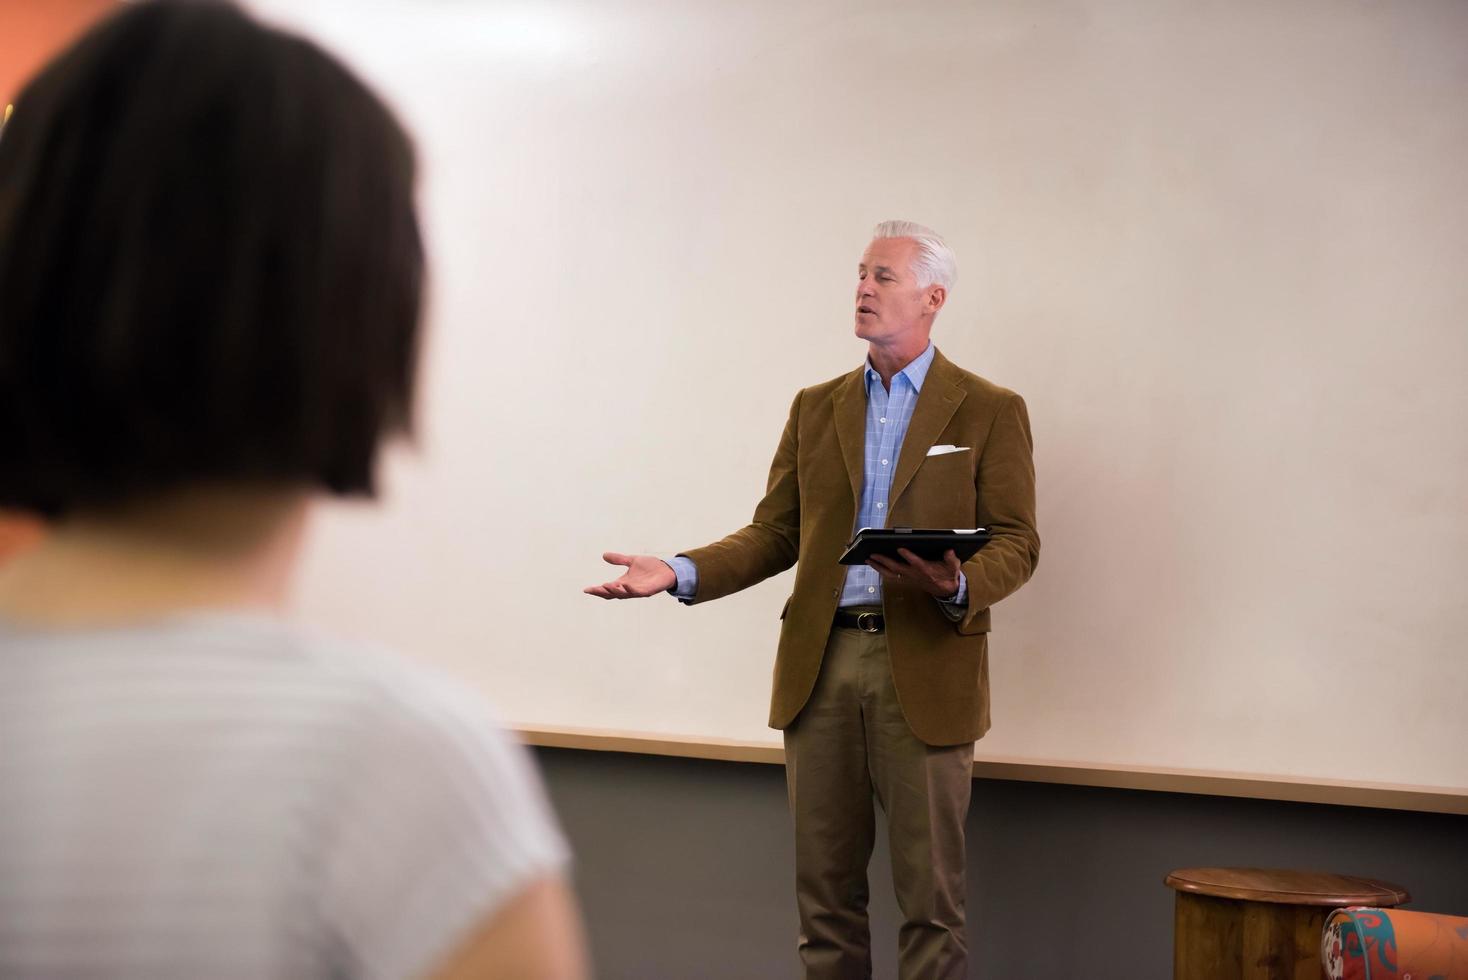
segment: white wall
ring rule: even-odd
[[[483,688],[511,721],[777,741],[763,725],[784,578],[691,611],[667,599],[612,604],[581,595],[607,549],[664,553],[703,544],[749,519],[794,390],[856,367],[864,352],[850,331],[854,265],[874,221],[908,216],[943,230],[960,256],[959,282],[934,338],[955,361],[1027,396],[1036,435],[1043,553],[1035,581],[995,611],[994,726],[980,753],[1467,788],[1468,497],[1468,4],[1140,0],[881,3],[647,1],[559,2],[257,2],[317,34],[379,83],[420,138],[434,281],[420,448],[394,456],[383,507],[333,506],[318,526],[301,586],[302,614],[433,662]]]

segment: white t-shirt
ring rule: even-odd
[[[533,880],[564,868],[569,856],[526,752],[501,732],[483,704],[458,686],[397,659],[361,650],[264,618],[212,614],[181,617],[143,627],[88,631],[27,630],[0,622],[0,978],[211,978],[415,978],[435,969],[480,921]]]

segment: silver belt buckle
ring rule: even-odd
[[[863,612],[858,614],[856,622],[858,629],[864,632],[874,634],[880,632],[880,627],[874,622],[878,619],[879,614],[871,612]],[[867,625],[869,617],[872,625]]]

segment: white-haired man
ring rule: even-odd
[[[874,796],[888,818],[894,887],[905,922],[899,933],[900,976],[906,980],[966,976],[964,825],[970,798],[974,742],[989,728],[987,641],[991,605],[1027,582],[1038,559],[1031,434],[1022,398],[952,364],[930,344],[930,330],[955,280],[954,254],[937,234],[910,221],[879,224],[856,269],[855,332],[869,347],[863,367],[797,393],[771,468],[767,490],[749,525],[715,543],[668,559],[607,553],[605,560],[628,568],[619,579],[585,590],[603,598],[635,598],[668,591],[689,604],[721,598],[798,563],[793,594],[786,603],[774,675],[770,725],[784,732],[788,791],[795,824],[799,949],[807,978],[867,978],[871,975],[866,872],[874,840]],[[844,567],[837,560],[856,527],[989,527],[994,539],[969,560],[926,561],[904,550],[902,562],[875,557],[869,566]]]

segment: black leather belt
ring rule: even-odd
[[[853,611],[838,609],[834,615],[833,625],[838,628],[856,629],[869,633],[882,633],[885,629],[885,623],[883,614],[878,612],[862,611]]]

